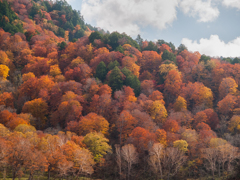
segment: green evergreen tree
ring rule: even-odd
[[[109,80],[108,85],[112,88],[113,92],[117,90],[120,90],[122,88],[123,84],[122,76],[121,73],[120,69],[116,66],[115,66],[111,73],[109,77]]]
[[[143,40],[140,35],[138,34],[136,39],[135,40],[141,48]]]
[[[136,96],[139,96],[140,92],[140,88],[141,84],[138,78],[136,77],[138,76],[132,75],[128,75],[130,76],[126,77],[125,81],[125,85],[128,86],[129,86],[134,89],[134,92]]]
[[[206,56],[204,53],[202,56],[201,54],[201,57],[199,61],[204,61],[202,62],[207,63],[207,61],[209,61],[211,59],[210,56]]]
[[[66,45],[67,45],[66,42],[62,41],[61,43],[58,43],[58,46],[60,49],[61,50],[65,49]]]
[[[13,22],[15,19],[19,19],[15,13],[16,12],[12,11],[11,7],[6,0],[3,1],[2,3],[0,0],[0,28],[1,28],[5,29],[3,30],[10,33],[13,35],[18,32],[22,32],[23,34],[23,29],[22,24],[20,24],[14,25]],[[5,15],[8,19],[9,20],[5,20],[5,16],[4,18]]]
[[[57,35],[63,37],[64,39],[65,33],[65,32],[63,28],[59,27],[57,33]]]
[[[68,30],[68,29],[73,30],[74,30],[74,27],[72,23],[68,21],[64,24],[63,29]]]
[[[97,31],[94,32],[93,31],[89,37],[89,39],[90,43],[94,44],[93,43],[96,38],[97,39],[102,39],[102,35]]]
[[[233,59],[232,64],[239,63],[240,63],[240,58],[237,58],[237,57]]]
[[[108,70],[112,70],[113,69],[117,66],[117,67],[120,66],[117,60],[114,61],[109,63],[108,68]]]
[[[147,44],[149,45],[142,50],[146,51],[158,51],[158,49],[156,45],[151,41]]]
[[[119,51],[120,53],[124,53],[124,49],[120,44],[115,50],[115,51]]]
[[[102,60],[98,65],[96,69],[96,73],[95,77],[96,77],[102,81],[103,82],[105,80],[107,72],[107,69],[105,64]]]
[[[132,72],[128,69],[125,67],[120,71],[127,77],[129,76],[132,75]]]
[[[176,65],[176,56],[172,53],[166,50],[165,50],[162,55],[162,59],[163,61],[168,60],[169,60],[175,63]]]
[[[74,35],[74,38],[78,39],[79,38],[83,37],[85,33],[86,32],[82,29],[78,30]]]
[[[178,54],[185,50],[188,50],[186,46],[184,44],[180,44],[178,48]]]
[[[118,32],[114,32],[110,34],[108,38],[109,42],[108,44],[113,48],[114,51],[119,45],[119,42],[118,42],[121,37],[121,33],[120,35]]]
[[[125,67],[121,70],[122,72],[126,77],[123,84],[127,86],[129,86],[134,89],[134,92],[136,96],[139,96],[140,92],[140,86],[141,84],[137,76],[133,75],[131,71]]]

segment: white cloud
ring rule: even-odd
[[[178,6],[178,0],[125,0],[83,0],[81,12],[84,16],[85,21],[99,27],[104,28],[110,32],[115,31],[128,33],[126,34],[131,35],[135,35],[139,34],[142,27],[148,26],[152,26],[157,28],[161,30],[171,25],[171,24],[177,17],[176,7]]]
[[[227,43],[221,40],[220,39],[218,35],[211,35],[209,39],[203,39],[205,38],[200,39],[199,44],[197,41],[193,41],[189,39],[185,38],[182,39],[182,44],[183,44],[187,47],[189,51],[198,51],[202,54],[205,54],[214,57],[221,57],[219,56],[228,57],[240,57],[240,37],[237,38]]]
[[[215,2],[218,2],[220,0],[130,0],[82,0],[81,13],[82,13],[86,22],[98,27],[104,28],[110,32],[115,31],[124,32],[130,35],[134,35],[139,34],[141,29],[145,26],[151,26],[157,28],[161,30],[166,28],[171,25],[174,20],[177,19],[177,6],[187,15],[197,18],[199,22],[207,22],[212,21],[219,16],[219,11],[217,7]],[[67,0],[70,1],[75,1],[73,0]]]
[[[222,4],[228,7],[231,7],[240,9],[240,0],[223,0]]]
[[[219,15],[219,11],[217,7],[215,6],[213,1],[211,0],[204,1],[202,0],[180,0],[179,5],[181,9],[182,9],[184,13],[192,17],[197,17],[199,22],[207,22],[215,20]]]

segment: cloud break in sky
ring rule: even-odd
[[[81,7],[78,0],[69,0],[68,2],[75,8],[80,10],[86,22],[91,24],[94,26],[102,28],[111,32],[116,31],[122,33],[124,32],[134,38],[139,34],[145,39],[151,40],[162,39],[173,42],[177,46],[182,43],[186,45],[190,51],[198,51],[202,54],[213,56],[231,56],[233,57],[240,56],[240,30],[239,32],[240,25],[239,21],[240,17],[240,0],[157,0],[81,0]]]

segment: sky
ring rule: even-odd
[[[155,41],[159,39],[163,39],[167,42],[172,42],[177,48],[182,42],[191,52],[198,51],[202,54],[205,54],[214,57],[240,57],[240,0],[67,0],[70,5],[75,9],[80,11],[84,18],[85,22],[93,26],[98,27],[110,32],[117,31],[121,33],[125,32],[128,35],[135,39],[139,33],[144,40]]]

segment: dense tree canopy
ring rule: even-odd
[[[238,179],[238,170],[233,169],[239,164],[240,104],[239,84],[240,80],[240,58],[213,58],[197,52],[189,52],[183,43],[177,48],[171,43],[160,39],[156,42],[143,40],[139,34],[135,40],[124,33],[114,32],[110,33],[85,23],[80,13],[72,8],[65,0],[50,1],[24,0],[1,0],[0,6],[0,179],[16,178],[41,179],[79,179],[91,177],[93,179],[137,179],[141,180],[150,179],[217,179],[225,179],[229,178]]]

